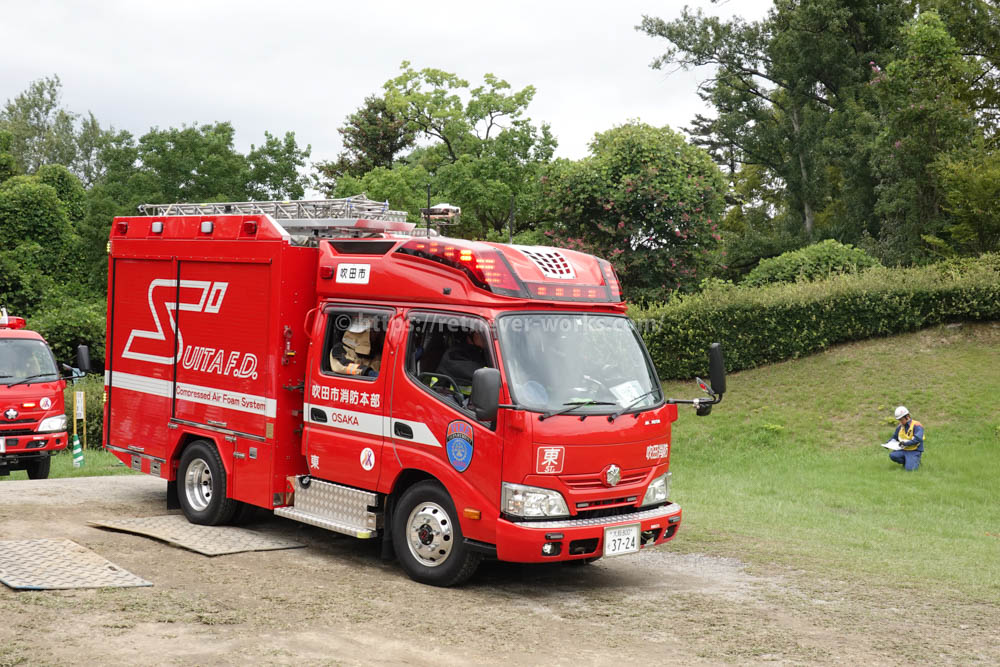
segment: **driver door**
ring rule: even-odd
[[[473,371],[470,365],[449,363],[457,358],[468,362],[470,356],[468,348],[455,355],[456,346],[469,345],[474,338],[482,342],[482,367],[497,367],[496,346],[487,323],[483,318],[426,311],[410,311],[407,316],[406,341],[400,348],[405,350],[401,372],[394,385],[385,464],[431,471],[449,470],[466,478],[464,486],[477,489],[495,506],[499,506],[500,474],[502,463],[502,442],[498,434],[498,422],[486,423],[478,421],[468,403],[463,384],[464,377],[455,376]],[[455,496],[461,487],[448,488],[460,512],[463,499]],[[441,474],[440,479],[447,481],[448,475]]]

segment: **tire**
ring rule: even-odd
[[[444,587],[454,586],[465,582],[473,575],[482,559],[482,555],[469,549],[465,544],[452,500],[442,485],[435,481],[426,480],[416,484],[405,491],[395,506],[392,519],[392,535],[394,551],[403,569],[413,580],[430,585]]]
[[[227,476],[220,456],[214,444],[205,440],[199,440],[191,443],[183,452],[178,471],[178,498],[183,512],[191,523],[203,525],[222,525],[230,522],[239,506],[238,502],[227,496]]]
[[[50,476],[51,458],[47,456],[42,458],[26,463],[25,468],[29,479],[33,480],[46,479]]]

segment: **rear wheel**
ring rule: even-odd
[[[227,496],[227,476],[220,456],[214,444],[204,440],[199,440],[192,443],[185,449],[180,461],[178,472],[178,493],[181,509],[190,522],[203,525],[220,525],[229,523],[240,504]]]
[[[412,579],[425,584],[444,587],[458,585],[468,580],[476,570],[482,558],[481,554],[471,551],[465,544],[452,500],[445,489],[437,481],[421,481],[410,488],[402,495],[394,510],[392,536],[395,553],[402,567]]]
[[[33,480],[40,479],[46,479],[49,477],[51,464],[51,460],[48,456],[26,463],[25,468],[29,479]]]

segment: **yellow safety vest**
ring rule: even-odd
[[[916,421],[911,418],[906,426],[900,425],[899,430],[898,440],[900,443],[914,439],[914,431],[916,426],[922,426],[922,423]],[[902,449],[910,451],[915,450],[919,447],[919,443],[909,446],[903,446]]]

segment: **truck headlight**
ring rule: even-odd
[[[526,518],[555,517],[569,516],[568,506],[559,491],[503,482],[502,487],[502,511],[507,514]]]
[[[49,417],[41,421],[38,427],[38,432],[57,432],[66,430],[67,420],[65,414],[61,415]]]
[[[648,486],[642,502],[642,506],[664,502],[668,499],[671,473],[667,472],[662,475],[655,478]]]

